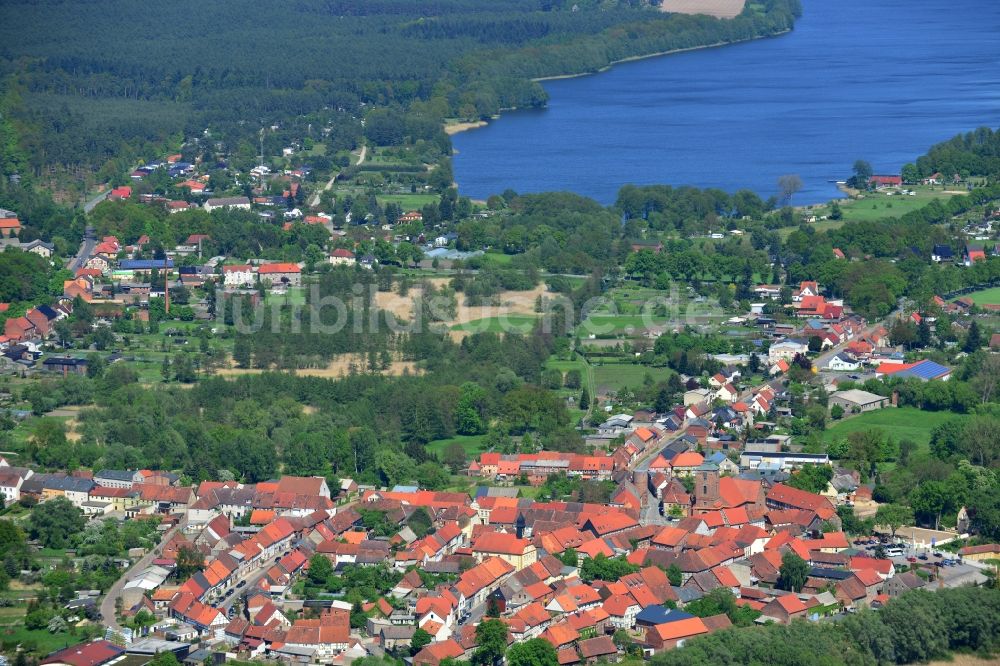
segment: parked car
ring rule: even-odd
[[[910,556],[906,558],[907,562],[913,563],[917,562],[917,558],[912,556]]]

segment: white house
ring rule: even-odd
[[[254,280],[254,275],[251,266],[247,265],[225,265],[223,268],[224,285],[228,287],[239,287],[253,284]]]
[[[715,397],[726,402],[735,402],[739,396],[738,390],[731,384],[727,384],[718,389],[719,390],[715,393]]]
[[[834,356],[827,364],[827,369],[834,371],[853,371],[858,369],[861,367],[861,363],[846,354],[842,353]]]
[[[54,245],[36,239],[27,243],[20,244],[20,250],[33,253],[47,259],[51,258],[54,252]]]
[[[0,467],[0,494],[3,498],[5,507],[20,499],[20,489],[24,480],[19,473],[11,471],[5,471]]]
[[[250,210],[251,206],[250,200],[244,196],[238,197],[211,198],[206,201],[203,206],[206,211],[210,212],[217,209],[237,209]]]
[[[708,389],[703,389],[699,388],[686,391],[683,396],[683,403],[685,407],[707,401],[711,401],[712,397],[712,392]]]
[[[356,262],[356,256],[352,251],[341,248],[337,248],[330,254],[329,263],[336,265],[354,265]]]
[[[773,364],[782,359],[787,360],[791,360],[797,355],[802,355],[808,353],[808,345],[805,341],[793,339],[787,339],[775,343],[770,346],[768,354],[769,362]]]

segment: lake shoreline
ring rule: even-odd
[[[597,70],[593,71],[569,74],[554,75],[530,79],[536,82],[571,79],[594,75],[606,72],[617,65],[670,55],[742,44],[765,39],[769,39],[785,35],[791,32],[791,29],[781,31],[766,35],[757,36],[742,40],[721,42],[669,50],[640,55],[631,56],[613,61]]]
[[[629,57],[613,61],[597,70],[570,74],[554,75],[529,79],[534,82],[540,82],[570,79],[596,75],[608,71],[617,65],[676,54],[741,44],[766,39],[778,37],[790,33],[790,29],[767,35],[762,35],[743,40],[724,42],[718,42],[696,46],[657,52]],[[488,120],[481,119],[477,121],[463,121],[444,124],[443,131],[450,136],[487,126],[491,121],[499,119],[502,114],[496,114]],[[519,107],[502,108],[500,112],[516,111]]]

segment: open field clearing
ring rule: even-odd
[[[668,368],[656,368],[633,364],[607,363],[593,366],[597,395],[606,395],[610,392],[617,392],[626,386],[634,389],[642,387],[647,374],[651,376],[655,382],[666,381],[674,372]]]
[[[660,7],[663,12],[690,14],[703,14],[719,18],[732,18],[738,16],[744,8],[745,0],[662,0]]]
[[[529,332],[540,315],[534,311],[538,297],[549,298],[554,297],[543,284],[529,291],[505,291],[497,295],[495,304],[474,306],[466,305],[463,293],[456,294],[457,304],[454,317],[440,322],[454,332],[504,332],[509,330],[521,334]],[[412,287],[404,297],[395,292],[375,292],[375,304],[379,309],[392,314],[398,322],[411,322],[416,313],[414,304],[422,292],[421,287]],[[437,288],[448,287],[450,278],[432,278],[427,280]]]
[[[885,430],[888,435],[896,440],[909,439],[924,448],[929,444],[932,430],[937,426],[952,419],[962,419],[967,417],[951,412],[930,412],[911,407],[887,408],[844,419],[837,422],[826,430],[823,437],[826,442],[831,442],[847,437],[850,433],[877,428]]]

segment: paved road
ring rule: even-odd
[[[110,185],[106,185],[105,190],[97,194],[89,200],[84,203],[84,212],[89,213],[97,205],[106,199],[110,192]]]
[[[85,236],[76,255],[68,262],[67,267],[75,276],[76,271],[83,267],[92,255],[97,242],[96,238],[92,238]]]
[[[100,612],[104,625],[114,631],[121,631],[122,627],[117,623],[115,602],[120,596],[124,586],[135,574],[149,566],[153,560],[158,556],[157,551],[161,545],[165,543],[179,530],[183,530],[187,523],[186,515],[176,526],[164,533],[159,544],[136,562],[114,583],[105,596],[100,605]]]
[[[275,562],[273,559],[260,568],[251,573],[248,577],[241,579],[246,581],[246,586],[230,588],[235,590],[233,594],[214,604],[215,606],[228,614],[229,608],[244,594],[249,590],[253,589],[255,584],[263,577]]]

